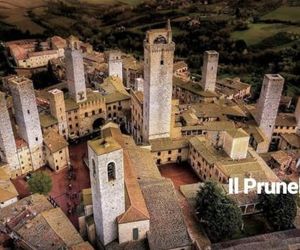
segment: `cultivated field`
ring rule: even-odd
[[[0,0],[0,20],[8,24],[16,26],[23,31],[28,31],[33,34],[43,33],[45,29],[40,25],[32,21],[28,15],[28,11],[32,11],[34,13],[38,16],[43,15],[45,11],[47,4],[48,0]],[[45,25],[51,27],[55,25],[60,27],[67,28],[71,26],[75,21],[71,19],[63,17],[52,16],[42,21]],[[78,2],[97,5],[102,5],[122,3],[131,5],[135,5],[139,4],[143,0],[79,0]],[[73,4],[76,3],[76,0],[63,0],[67,3]]]
[[[20,0],[1,0],[0,3],[0,13],[1,21],[5,22],[5,23],[17,26],[17,27],[23,31],[29,30],[30,32],[35,33],[39,33],[43,32],[44,29],[40,26],[33,22],[31,20],[28,16],[27,11],[40,7],[45,5],[45,0],[32,0],[28,1]]]
[[[243,40],[249,45],[257,44],[266,38],[274,35],[280,32],[288,32],[298,34],[300,34],[300,27],[294,25],[276,24],[254,23],[256,24],[250,24],[248,30],[240,31],[236,31],[232,33],[231,37],[235,40],[241,39]]]
[[[292,6],[294,7],[283,6],[269,13],[262,17],[262,20],[272,20],[287,21],[296,22],[300,22],[300,7]]]

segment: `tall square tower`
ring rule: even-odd
[[[57,119],[58,123],[59,134],[65,137],[66,140],[68,136],[68,129],[65,104],[64,98],[64,94],[61,90],[57,89],[52,89],[54,90],[49,91],[49,95],[50,109],[52,115]]]
[[[16,120],[18,127],[19,136],[27,142],[30,149],[32,149],[38,146],[42,145],[43,141],[42,133],[40,124],[39,115],[37,107],[35,94],[32,81],[30,79],[23,77],[10,78],[9,82],[13,100],[15,115]]]
[[[204,54],[203,64],[202,71],[202,77],[201,84],[204,90],[206,91],[210,91],[214,92],[217,79],[217,72],[218,68],[219,54],[217,51],[211,50],[209,51],[205,51]]]
[[[66,75],[69,93],[71,98],[78,103],[86,101],[87,97],[86,92],[85,77],[84,70],[83,57],[78,44],[76,41],[68,41],[68,48],[66,48],[65,53]]]
[[[108,66],[109,76],[115,76],[119,77],[122,81],[123,83],[123,72],[122,59],[121,55],[122,55],[120,51],[112,50],[114,51],[109,51],[108,56]]]
[[[277,115],[280,102],[283,88],[284,84],[284,78],[278,74],[266,74],[264,77],[263,84],[261,90],[259,99],[256,108],[256,112],[255,119],[261,129],[269,140],[271,142],[272,135],[274,128]]]
[[[111,137],[103,139],[88,142],[88,152],[90,175],[92,193],[94,218],[97,236],[104,246],[118,238],[118,232],[117,217],[125,212],[125,194],[124,177],[123,154],[123,148]]]
[[[144,92],[143,115],[143,141],[147,142],[152,139],[158,138],[169,137],[171,128],[172,91],[173,71],[173,62],[174,58],[175,44],[172,40],[172,32],[169,22],[167,28],[163,29],[156,29],[147,31],[145,40],[144,41]]]
[[[10,167],[10,168],[15,169],[19,167],[19,163],[17,154],[17,150],[14,136],[12,127],[8,110],[4,93],[0,92],[0,161],[3,160],[3,161],[8,163]]]

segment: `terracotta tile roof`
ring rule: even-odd
[[[275,124],[277,126],[295,126],[296,128],[297,124],[296,119],[294,115],[295,114],[285,113],[278,113]]]
[[[0,167],[0,202],[4,202],[17,197],[18,195],[18,193],[14,186],[10,180],[10,176],[8,174],[4,169]]]
[[[188,233],[178,200],[173,184],[171,180],[163,179],[156,180],[145,181],[141,183],[142,190],[149,210],[151,220],[150,221],[150,229],[147,235],[150,249],[181,249],[187,246],[191,246],[192,243]]]
[[[51,129],[48,133],[44,135],[44,142],[45,146],[49,149],[51,153],[54,153],[62,149],[63,149],[68,146],[68,144],[64,137],[59,134],[55,131]]]
[[[28,56],[26,50],[25,50],[20,46],[16,44],[11,44],[13,45],[9,45],[10,53],[18,60],[23,60],[28,58]]]
[[[295,134],[281,134],[281,136],[287,143],[296,148],[300,148],[300,136]]]
[[[41,214],[47,222],[51,228],[63,241],[66,245],[66,246],[70,246],[75,245],[81,243],[83,241],[80,235],[60,208],[55,208],[42,212]]]
[[[5,227],[17,234],[23,241],[33,249],[41,249],[45,250],[60,249],[66,249],[69,247],[83,243],[83,241],[79,234],[60,208],[54,208],[44,195],[34,194],[6,207],[1,209],[0,218],[0,223],[1,227]]]
[[[177,149],[188,148],[188,138],[184,137],[183,138],[177,139],[166,138],[156,139],[150,141],[151,149],[151,151],[157,152],[156,151],[172,150]]]
[[[174,72],[180,69],[188,67],[188,65],[183,61],[177,61],[179,62],[175,62],[173,66],[173,72]]]

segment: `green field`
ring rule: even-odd
[[[231,34],[232,39],[237,40],[241,39],[245,41],[247,45],[251,45],[256,44],[260,42],[266,38],[274,35],[280,32],[288,32],[293,33],[300,34],[300,27],[294,25],[276,24],[254,23],[256,24],[251,24],[249,25],[249,29],[242,31],[236,31]]]
[[[287,21],[296,22],[300,22],[300,7],[296,7],[296,6],[293,7],[283,6],[269,13],[262,17],[262,20],[274,20]]]
[[[44,14],[47,7],[47,0],[0,0],[0,16],[2,21],[10,25],[14,25],[24,32],[27,30],[33,34],[42,33],[46,29],[38,24],[32,21],[28,15],[28,11],[33,11],[37,16],[41,16]],[[121,3],[130,5],[135,6],[142,2],[142,0],[79,0],[83,3],[91,4],[96,5],[105,5]],[[68,18],[53,16],[48,19],[42,20],[45,25],[51,27],[55,25],[66,28],[69,28],[75,21]],[[64,0],[65,2],[70,4],[74,4],[74,0]]]

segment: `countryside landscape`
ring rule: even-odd
[[[14,0],[10,1],[2,0],[0,4],[0,14],[1,20],[0,33],[2,40],[9,40],[30,37],[46,37],[50,35],[58,35],[66,37],[72,34],[90,43],[99,51],[112,47],[118,47],[137,56],[141,56],[142,41],[145,30],[158,27],[170,17],[174,34],[174,39],[177,45],[176,54],[177,58],[187,60],[196,78],[202,63],[201,54],[208,49],[217,49],[220,53],[221,64],[220,75],[231,76],[238,73],[243,80],[253,85],[257,97],[260,86],[260,80],[264,71],[279,72],[288,80],[285,90],[287,94],[299,94],[300,87],[296,85],[299,81],[300,63],[299,46],[300,36],[300,7],[298,1],[281,1],[277,0],[265,1],[203,1],[181,0],[168,1],[112,0],[36,0],[28,1]]]

